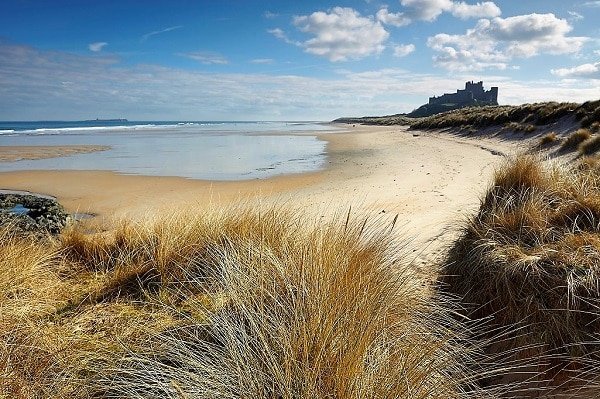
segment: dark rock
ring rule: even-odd
[[[53,198],[24,194],[0,194],[0,226],[7,226],[18,231],[27,232],[47,232],[53,234],[59,233],[66,225],[70,218],[68,214],[60,204]]]

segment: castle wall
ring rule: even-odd
[[[438,97],[429,97],[429,105],[435,105],[451,103],[459,104],[464,103],[469,103],[475,100],[481,102],[488,102],[497,103],[498,91],[498,87],[493,87],[488,91],[484,90],[482,81],[476,83],[472,82],[466,82],[464,90],[457,90],[457,92],[453,94],[444,94]]]

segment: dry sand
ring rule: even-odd
[[[415,247],[434,255],[436,251],[452,234],[452,226],[477,208],[479,199],[489,183],[494,168],[502,162],[504,155],[517,150],[513,144],[490,138],[467,139],[447,134],[409,131],[404,127],[374,127],[360,126],[343,133],[324,133],[319,136],[327,141],[328,163],[325,171],[276,177],[270,179],[232,182],[199,181],[175,177],[153,177],[124,175],[100,171],[29,171],[0,173],[0,189],[26,190],[55,196],[70,211],[96,214],[102,217],[134,217],[168,209],[184,209],[192,205],[201,209],[211,205],[229,204],[237,201],[288,204],[301,207],[320,216],[328,217],[333,213],[346,213],[351,205],[354,213],[390,221],[398,213],[398,231],[414,240]]]
[[[106,146],[86,145],[79,145],[77,146],[0,146],[0,162],[12,162],[22,160],[33,160],[50,158],[68,156],[77,154],[108,150],[110,147]]]

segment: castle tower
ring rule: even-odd
[[[478,81],[480,82],[475,83],[472,81],[468,82],[466,82],[465,86],[465,90],[469,92],[473,93],[473,98],[480,100],[483,99],[484,94],[485,92],[483,86],[483,81]]]
[[[498,87],[491,87],[490,92],[490,101],[496,103],[498,103]]]

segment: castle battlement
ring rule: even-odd
[[[457,104],[480,103],[493,105],[497,105],[498,91],[498,87],[493,87],[489,90],[485,92],[483,85],[483,81],[475,82],[471,81],[465,83],[465,90],[459,90],[455,93],[449,94],[443,94],[442,96],[429,98],[429,105],[452,104]]]

